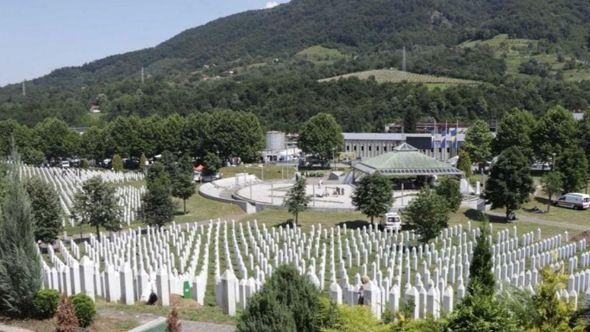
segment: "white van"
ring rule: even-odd
[[[590,208],[590,195],[581,193],[568,193],[558,198],[558,200],[554,203],[556,206],[560,206],[564,207],[571,208],[578,210],[586,209]]]
[[[386,231],[401,231],[402,222],[401,219],[400,215],[395,211],[390,211],[385,214],[380,224],[381,228]]]
[[[64,160],[65,161],[61,161],[61,168],[70,168],[71,164],[70,166],[70,161]]]

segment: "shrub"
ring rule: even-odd
[[[57,310],[58,306],[60,302],[60,295],[58,291],[51,289],[42,289],[37,292],[33,301],[35,316],[40,319],[45,319],[50,318],[54,316]]]
[[[169,315],[167,319],[167,325],[166,332],[179,332],[183,329],[181,329],[181,324],[178,313],[178,312],[175,306],[173,308]]]
[[[381,323],[374,315],[367,306],[355,306],[339,305],[337,311],[336,326],[326,331],[335,331],[348,332],[365,331],[380,332],[391,331],[392,327],[391,325]]]
[[[238,321],[237,331],[318,331],[318,312],[320,308],[318,289],[305,276],[301,276],[296,268],[291,265],[283,265],[278,267],[259,292],[251,298],[246,309]]]
[[[88,327],[92,322],[96,313],[96,309],[94,301],[91,298],[84,294],[81,293],[76,295],[72,296],[72,301],[74,309],[75,314],[79,322],[81,327]]]
[[[66,297],[62,296],[57,310],[56,319],[56,326],[57,324],[56,332],[74,332],[78,330],[79,326],[79,322],[75,315],[73,310],[71,301]]]

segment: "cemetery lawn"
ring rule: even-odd
[[[231,325],[235,324],[235,318],[227,315],[222,312],[221,308],[214,305],[215,299],[213,296],[213,305],[208,303],[207,299],[205,299],[205,305],[199,308],[178,306],[178,308],[180,319],[185,320],[197,321]],[[151,314],[156,316],[167,317],[172,307],[151,306],[144,304],[127,305],[116,303],[108,303],[102,299],[98,299],[96,303],[98,312],[103,311],[117,311],[131,316],[138,313]]]
[[[549,212],[543,213],[536,213],[532,212],[532,208],[537,207],[543,211],[546,211],[547,205],[547,197],[534,197],[534,199],[524,204],[523,208],[519,210],[517,215],[520,214],[533,218],[579,225],[586,226],[590,229],[590,209],[586,210],[576,210],[555,206],[551,206]]]
[[[296,171],[295,167],[291,166],[286,166],[266,165],[263,167],[259,166],[259,164],[249,164],[245,165],[231,167],[225,167],[220,170],[220,175],[225,178],[234,176],[238,173],[247,173],[252,174],[261,179],[268,180],[288,179],[293,177]]]
[[[90,325],[89,331],[107,331],[120,332],[127,331],[140,325],[140,324],[136,319],[128,317],[122,317],[121,315],[114,317],[111,315],[103,315],[99,312],[98,312],[91,327]],[[55,331],[56,328],[55,319],[47,319],[43,320],[29,319],[21,320],[5,318],[0,316],[0,323],[3,323],[7,325],[14,326],[34,331]],[[99,307],[100,299],[97,303],[97,312]]]
[[[309,210],[299,214],[299,226],[305,231],[309,231],[312,224],[321,224],[329,227],[346,223],[348,227],[362,225],[369,225],[369,219],[359,212],[355,211],[346,212],[334,211],[325,211]],[[254,214],[244,216],[240,221],[244,222],[256,220],[260,223],[266,224],[270,226],[277,226],[292,222],[293,216],[285,209],[269,208]],[[376,218],[374,222],[378,222]]]
[[[226,203],[221,202],[205,198],[198,193],[200,187],[197,185],[195,194],[187,200],[187,214],[183,214],[183,200],[174,198],[174,200],[177,205],[176,214],[174,221],[177,223],[182,223],[200,221],[206,221],[210,219],[224,218],[225,219],[239,219],[246,214],[241,208],[234,204]]]
[[[572,229],[565,227],[558,227],[551,225],[545,225],[519,220],[512,222],[507,222],[502,218],[488,214],[487,215],[494,232],[498,230],[507,229],[512,230],[515,225],[520,235],[528,232],[535,231],[540,227],[543,237],[548,237],[568,231],[571,236],[581,232],[578,230]],[[449,226],[460,224],[466,226],[468,221],[471,221],[472,227],[479,227],[482,223],[482,222],[476,210],[462,208],[450,215]],[[517,217],[521,213],[517,211]],[[498,209],[493,212],[500,212]]]

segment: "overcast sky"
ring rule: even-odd
[[[41,0],[0,0],[0,86],[38,77],[63,66],[75,66],[111,55],[157,45],[185,29],[201,25],[214,19],[247,10],[271,7],[288,0]]]

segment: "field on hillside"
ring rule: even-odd
[[[349,57],[336,49],[327,48],[320,45],[316,45],[302,50],[295,55],[295,59],[300,59],[315,63],[316,64],[331,64],[336,61],[348,58]]]
[[[463,84],[473,85],[474,84],[479,84],[480,82],[469,80],[420,74],[405,72],[395,69],[380,69],[376,70],[371,70],[351,73],[328,78],[319,81],[323,82],[354,77],[364,80],[374,77],[375,80],[380,83],[386,82],[399,83],[403,82],[416,83],[421,83],[425,84],[430,88],[438,87],[445,88],[450,85]]]
[[[529,76],[519,72],[520,65],[533,59],[545,64],[549,67],[549,74],[554,76],[557,72],[561,72],[565,81],[578,81],[590,79],[590,68],[579,61],[576,61],[576,68],[570,69],[564,69],[567,62],[572,61],[572,57],[568,55],[559,56],[557,52],[540,52],[539,43],[537,40],[525,39],[511,39],[507,34],[500,34],[491,39],[486,40],[466,41],[459,46],[466,48],[485,45],[493,49],[497,58],[504,58],[507,66],[507,73],[513,75],[524,77]]]

